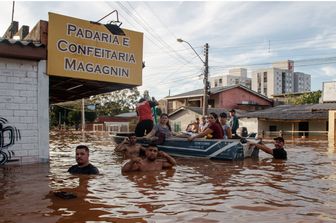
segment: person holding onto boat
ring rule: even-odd
[[[129,159],[133,157],[139,157],[141,153],[141,151],[145,151],[145,149],[142,145],[137,143],[137,138],[135,134],[131,134],[126,138],[119,144],[117,146],[115,149],[115,151],[119,152],[123,152],[124,159]]]
[[[275,148],[273,149],[268,147],[262,143],[261,142],[259,143],[248,142],[249,146],[257,146],[255,147],[269,154],[274,155],[272,156],[276,159],[281,159],[286,160],[287,158],[287,153],[284,147],[285,142],[283,137],[277,137],[275,138],[274,139],[274,144]]]
[[[130,160],[126,163],[123,166],[121,170],[124,174],[124,172],[141,171],[158,171],[164,169],[171,168],[176,165],[176,160],[166,153],[162,151],[158,151],[158,149],[155,144],[149,144],[145,151],[146,157],[143,159],[139,157],[135,157]]]
[[[227,125],[227,114],[225,112],[221,112],[223,113],[220,113],[220,118],[219,120],[222,127],[223,128],[224,136],[223,138],[226,139],[230,139],[232,138],[232,134],[231,129],[229,125]]]
[[[191,141],[196,138],[200,138],[205,137],[209,139],[223,139],[224,135],[223,130],[220,123],[219,123],[217,114],[212,112],[208,117],[208,121],[209,123],[207,128],[202,132],[188,137],[188,140]]]
[[[75,165],[71,166],[68,170],[69,173],[74,174],[99,174],[99,170],[93,165],[89,162],[89,148],[85,145],[78,145],[76,148],[76,159],[77,165]]]
[[[233,109],[229,111],[230,117],[229,125],[231,129],[232,133],[232,134],[236,134],[236,130],[239,128],[239,124],[238,117],[237,118],[236,113],[234,109]]]
[[[171,127],[169,121],[168,115],[165,113],[164,113],[160,115],[159,123],[156,125],[154,127],[150,133],[143,137],[149,139],[150,139],[154,137],[158,137],[160,142],[162,137],[165,139],[172,137],[172,136],[176,134],[172,132]]]
[[[138,137],[142,137],[145,135],[145,131],[148,134],[153,128],[153,122],[152,107],[154,107],[158,104],[156,100],[152,101],[146,100],[145,98],[141,98],[137,104],[136,106],[136,110],[138,118],[138,123],[136,126],[135,131],[135,135]]]

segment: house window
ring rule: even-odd
[[[219,84],[222,84],[222,79],[219,79]]]
[[[277,126],[272,125],[270,126],[269,127],[269,131],[277,131]]]
[[[180,132],[181,130],[181,123],[179,120],[178,122],[174,122],[173,125],[174,132]]]

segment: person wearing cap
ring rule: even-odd
[[[272,156],[276,159],[287,159],[287,153],[285,149],[283,148],[285,143],[283,137],[278,137],[274,138],[274,144],[275,148],[274,149],[270,148],[265,145],[261,143],[258,143],[248,142],[251,147],[253,145],[257,147],[256,148],[260,149],[269,154],[274,155]]]
[[[229,111],[230,117],[229,125],[231,129],[232,133],[232,134],[236,134],[236,131],[239,127],[239,122],[237,116],[235,114],[235,110],[233,109]]]
[[[232,138],[232,134],[231,129],[229,125],[227,125],[227,114],[225,112],[221,112],[223,113],[220,113],[220,118],[219,120],[224,132],[224,136],[223,139],[228,139]]]

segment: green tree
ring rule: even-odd
[[[306,93],[296,98],[292,98],[291,101],[292,103],[297,105],[302,104],[315,104],[319,103],[319,100],[321,96],[321,91],[319,90],[314,92]]]
[[[134,111],[135,109],[136,104],[138,101],[140,94],[137,88],[133,88],[129,89],[125,89],[104,94],[93,96],[90,98],[89,103],[95,104],[96,106],[96,110],[97,116],[112,116],[120,113]]]

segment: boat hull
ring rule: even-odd
[[[163,144],[157,145],[158,149],[167,153],[173,156],[190,157],[200,157],[212,159],[227,160],[242,160],[249,157],[258,158],[259,150],[255,148],[250,148],[245,144],[241,143],[239,139],[220,140],[202,139],[194,139],[193,141],[189,141],[185,138],[172,138],[170,139],[166,139]],[[114,136],[114,141],[119,144],[126,136]],[[147,140],[139,139],[138,142],[146,147],[150,142]]]

